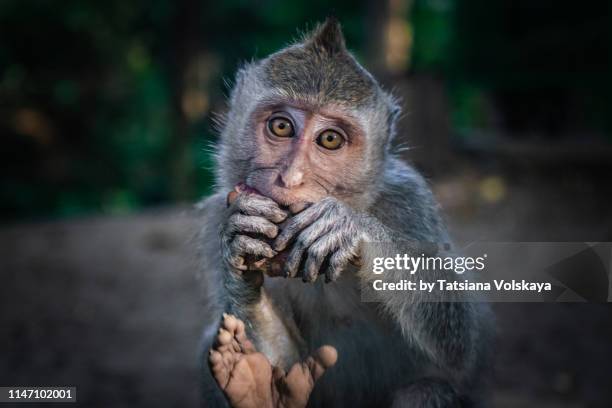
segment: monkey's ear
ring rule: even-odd
[[[334,54],[346,51],[345,41],[340,24],[335,17],[328,17],[325,22],[314,29],[311,35],[307,40],[307,44],[321,51],[325,51],[329,54]]]

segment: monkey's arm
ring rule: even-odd
[[[248,259],[263,257],[270,258],[276,254],[264,239],[256,238],[261,235],[273,239],[279,231],[276,224],[284,220],[287,215],[275,202],[258,194],[242,193],[232,199],[229,205],[225,194],[218,194],[205,201],[201,207],[205,221],[200,240],[203,246],[201,257],[205,265],[203,269],[209,293],[209,299],[214,299],[215,307],[209,304],[209,309],[216,310],[219,317],[223,311],[232,314],[245,322],[249,336],[256,344],[258,349],[267,356],[272,364],[283,366],[289,365],[299,359],[299,335],[288,320],[283,318],[283,314],[271,300],[263,286],[263,277],[262,272],[247,270]],[[212,287],[217,292],[212,294]]]

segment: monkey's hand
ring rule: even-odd
[[[287,217],[287,213],[280,208],[276,202],[259,194],[254,190],[240,184],[236,189],[228,194],[228,208],[226,212],[227,218],[221,229],[221,240],[223,261],[229,269],[240,274],[248,269],[249,261],[274,257],[276,253],[264,239],[263,236],[272,239],[278,235],[278,226],[274,223],[280,223]]]
[[[357,259],[359,245],[364,236],[362,229],[357,221],[358,215],[350,208],[334,198],[327,197],[302,211],[287,222],[273,244],[274,250],[281,251],[285,249],[291,241],[296,240],[285,264],[284,272],[286,277],[296,277],[303,258],[306,257],[302,274],[303,281],[314,282],[321,271],[323,264],[327,261],[324,274],[326,282],[335,281],[350,262]]]

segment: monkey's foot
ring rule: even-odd
[[[233,408],[301,408],[305,407],[316,381],[322,376],[326,369],[334,365],[337,359],[337,350],[330,346],[324,346],[320,348],[303,362],[294,364],[287,374],[282,368],[272,366],[268,360],[263,354],[258,352],[246,336],[244,323],[240,320],[233,316],[224,314],[223,321],[215,345],[210,351],[209,360],[214,377],[226,395]]]

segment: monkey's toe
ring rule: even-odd
[[[230,341],[223,344],[230,344],[237,351],[239,351],[245,354],[256,352],[256,349],[251,341],[247,338],[245,326],[244,322],[233,315],[224,313],[220,331],[218,338],[219,342],[227,340],[227,336],[223,333],[220,332],[222,330],[230,335]],[[222,334],[223,334],[223,338],[221,338]]]
[[[317,350],[312,356],[317,369],[323,369],[323,371],[333,366],[337,361],[338,355],[337,350],[333,347],[328,345],[324,345]]]
[[[273,379],[275,383],[274,391],[278,396],[279,406],[284,407],[305,407],[316,382],[325,372],[329,368],[333,366],[337,360],[337,352],[334,347],[325,345],[321,347],[310,356],[303,362],[294,364],[286,375],[282,369],[275,367],[273,373]]]
[[[226,351],[224,352],[220,352],[211,348],[209,355],[209,361],[213,375],[220,387],[223,389],[226,387],[229,381],[232,369],[235,362],[235,358],[230,354]]]
[[[272,367],[266,357],[261,353],[255,352],[248,354],[236,352],[231,348],[227,348],[223,351],[211,350],[209,360],[214,378],[227,397],[232,407],[239,408],[276,407],[272,394]]]

